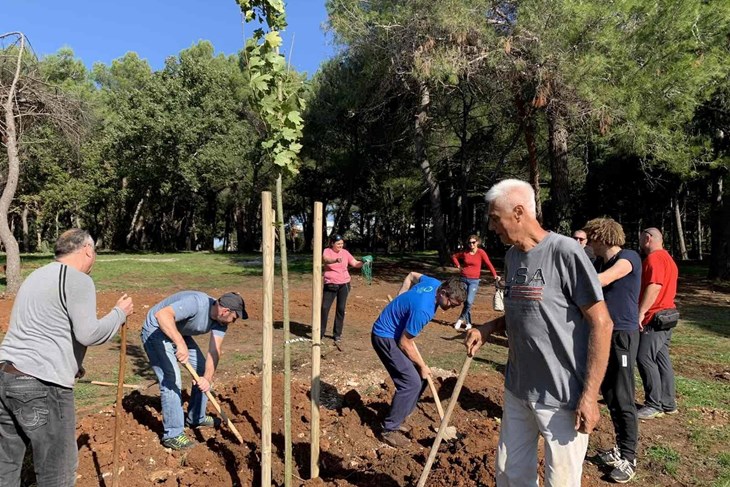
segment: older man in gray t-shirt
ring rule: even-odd
[[[538,485],[537,464],[537,440],[540,435],[545,441],[545,486],[580,486],[583,460],[588,446],[588,435],[601,419],[596,399],[607,364],[612,326],[596,273],[584,251],[572,239],[543,230],[536,218],[534,192],[529,184],[516,180],[506,180],[497,184],[487,193],[489,225],[504,243],[513,245],[505,257],[505,316],[469,331],[465,341],[468,355],[473,355],[493,332],[506,331],[509,343],[502,422],[496,461],[497,486]]]

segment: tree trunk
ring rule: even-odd
[[[428,119],[428,113],[430,105],[430,92],[428,87],[425,82],[420,82],[420,103],[419,110],[416,116],[414,144],[416,161],[420,168],[424,179],[428,188],[432,212],[433,230],[433,235],[438,249],[440,264],[444,266],[448,258],[448,252],[445,237],[443,216],[441,206],[441,197],[439,183],[432,171],[430,163],[427,156],[426,147],[426,126]]]
[[[0,201],[0,236],[6,252],[6,293],[10,295],[16,294],[22,282],[20,267],[20,255],[18,243],[10,229],[8,222],[8,213],[18,185],[20,162],[18,154],[18,144],[15,119],[14,104],[16,96],[16,89],[20,73],[25,40],[24,34],[20,34],[20,40],[15,74],[6,98],[3,102],[5,125],[6,149],[8,160],[7,177]]]
[[[697,248],[698,260],[701,261],[703,260],[703,229],[701,219],[701,211],[699,203],[699,199],[698,197],[697,212]]]
[[[535,193],[536,215],[539,222],[543,219],[540,193],[539,168],[535,138],[535,130],[534,119],[527,111],[524,102],[519,95],[515,97],[518,113],[521,120],[528,152],[529,164],[529,182]]]
[[[682,215],[679,206],[679,198],[675,197],[673,200],[674,211],[676,232],[679,246],[680,256],[681,260],[684,261],[688,260],[688,255],[685,242],[683,231]]]
[[[730,207],[727,203],[723,193],[724,190],[723,185],[724,179],[727,173],[727,169],[723,168],[713,172],[712,177],[712,191],[710,233],[711,250],[708,274],[708,278],[715,279],[730,279]]]
[[[22,228],[22,242],[23,252],[30,252],[29,231],[28,217],[29,213],[29,209],[27,204],[23,205],[23,209],[21,214]]]
[[[133,238],[137,232],[138,228],[137,227],[140,215],[145,199],[145,197],[149,196],[149,189],[144,197],[140,199],[135,209],[125,241],[128,249],[132,242]]]
[[[565,122],[557,107],[551,107],[547,112],[550,157],[551,163],[551,185],[550,189],[551,199],[551,214],[547,223],[549,228],[563,234],[570,234],[571,230],[570,191],[568,168],[568,133],[565,127]]]

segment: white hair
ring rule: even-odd
[[[522,205],[528,215],[534,218],[536,217],[536,212],[535,193],[531,185],[524,181],[516,179],[505,179],[492,186],[486,194],[485,197],[487,204],[491,204],[496,201],[504,202],[513,207],[518,205]]]

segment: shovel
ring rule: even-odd
[[[444,418],[443,418],[438,432],[431,449],[430,453],[423,471],[418,482],[417,487],[424,487],[433,463],[438,452],[438,449],[447,429],[448,422],[454,409],[473,357],[467,356],[462,368],[447,408]]]
[[[242,437],[232,422],[227,415],[222,409],[218,402],[208,390],[205,394],[208,398],[209,402],[213,405],[215,409],[218,413],[231,431],[233,432],[239,443],[243,444],[243,440]],[[201,379],[198,374],[188,362],[185,362],[185,366],[196,382],[197,382]]]
[[[440,399],[435,385],[431,376],[429,375],[427,379],[429,387],[433,396],[438,411],[439,417],[443,424],[444,417],[444,413]],[[442,439],[447,441],[457,439],[457,429],[453,426],[447,426],[445,431],[442,437]],[[434,429],[438,434],[439,428]]]

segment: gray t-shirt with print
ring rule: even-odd
[[[596,272],[584,251],[573,239],[550,232],[536,247],[524,252],[515,247],[510,248],[505,257],[505,311],[506,327],[509,340],[509,352],[505,387],[518,398],[554,407],[574,408],[583,390],[585,376],[590,326],[579,307],[603,300],[602,290]]]

